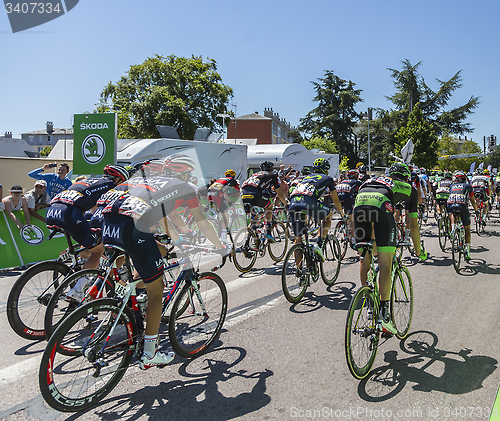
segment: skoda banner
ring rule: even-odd
[[[116,163],[117,143],[117,121],[115,113],[102,113],[98,114],[74,114],[74,131],[73,174],[79,174],[98,175],[102,174],[102,170],[106,165]]]

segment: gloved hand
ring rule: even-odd
[[[223,257],[228,255],[232,253],[232,247],[228,245],[224,245],[223,243],[222,248],[223,249],[219,249],[217,252]]]

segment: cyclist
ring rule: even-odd
[[[301,175],[299,175],[294,179],[291,181],[289,189],[289,196],[291,196],[293,191],[297,185],[301,182],[304,177],[305,176],[311,174],[311,171],[309,167],[303,167],[301,171]]]
[[[471,186],[468,182],[466,174],[462,171],[455,171],[450,189],[450,195],[447,201],[447,210],[450,215],[452,226],[452,232],[454,231],[455,227],[453,212],[460,212],[460,216],[465,230],[465,238],[466,248],[464,257],[466,261],[470,261],[470,242],[471,238],[470,223],[470,214],[468,208],[468,196],[476,214],[478,212],[473,190]]]
[[[491,210],[494,197],[495,193],[495,185],[491,176],[489,169],[485,169],[483,172],[483,175],[488,179],[490,188],[489,201],[489,206],[490,204],[489,210]]]
[[[190,209],[199,227],[209,240],[220,250],[227,250],[222,245],[212,225],[206,220],[195,190],[188,182],[195,167],[194,161],[189,156],[176,154],[166,158],[164,162],[164,174],[142,179],[142,183],[134,187],[104,208],[103,243],[116,245],[126,250],[133,262],[135,269],[145,283],[148,297],[148,304],[146,312],[146,325],[143,354],[139,365],[141,369],[145,370],[154,366],[164,366],[173,360],[175,353],[164,354],[157,349],[158,334],[161,316],[161,307],[164,287],[163,280],[164,263],[156,242],[149,229],[161,220],[171,228],[170,235],[173,240],[179,240],[179,236],[167,220],[168,215],[175,212],[178,207],[185,205]],[[143,287],[140,282],[137,287]]]
[[[265,161],[260,166],[261,171],[254,174],[243,183],[241,187],[241,196],[246,213],[250,214],[252,206],[258,206],[264,208],[265,212],[266,228],[267,239],[272,242],[276,240],[271,236],[273,203],[271,199],[270,187],[274,187],[274,191],[282,203],[286,206],[286,197],[279,184],[277,173],[273,172],[273,163],[269,161]]]
[[[486,217],[488,210],[489,202],[489,198],[491,191],[490,180],[488,176],[489,172],[486,168],[484,171],[488,174],[478,174],[473,177],[471,181],[472,188],[473,194],[476,198],[480,198],[484,203],[483,211],[483,224],[486,225]]]
[[[446,204],[450,194],[450,186],[452,183],[452,174],[446,170],[443,177],[438,183],[436,187],[435,195],[437,208],[437,215],[446,214]]]
[[[317,254],[324,260],[324,256],[321,250],[325,239],[331,226],[331,219],[333,212],[328,203],[321,202],[321,199],[326,190],[329,189],[329,196],[340,215],[344,218],[341,202],[338,197],[333,178],[328,175],[330,164],[325,158],[317,158],[313,164],[313,174],[305,176],[292,192],[289,210],[295,237],[295,244],[302,243],[302,235],[304,234],[306,226],[306,215],[321,223],[317,243],[314,248]]]
[[[388,175],[372,179],[362,185],[359,190],[354,209],[355,236],[357,242],[369,242],[372,238],[372,231],[374,231],[376,246],[378,250],[378,261],[380,272],[379,278],[381,305],[381,318],[380,322],[385,330],[393,334],[397,332],[390,315],[390,297],[392,260],[396,249],[397,233],[394,215],[394,205],[407,201],[407,208],[409,212],[410,231],[416,253],[422,261],[427,259],[427,252],[421,248],[419,227],[417,221],[417,212],[418,198],[417,191],[410,183],[410,168],[404,163],[395,163],[388,169]],[[360,278],[363,285],[365,285],[370,264],[366,259],[362,259],[360,267]],[[374,249],[375,256],[377,251]]]
[[[360,166],[359,163],[358,163],[357,168],[359,172],[359,181],[362,183],[370,179],[370,177],[367,173],[367,171],[366,166],[362,164]],[[358,166],[359,165],[359,168]]]
[[[207,198],[212,206],[215,206],[215,209],[223,215],[222,221],[223,229],[221,236],[221,241],[226,241],[226,232],[229,230],[228,225],[229,215],[228,213],[229,203],[236,201],[239,197],[240,188],[239,183],[235,178],[237,173],[232,169],[228,169],[225,173],[224,178],[220,178],[210,185],[208,192]]]
[[[344,212],[349,218],[351,235],[352,246],[355,246],[354,230],[353,211],[355,200],[358,190],[362,183],[359,179],[360,175],[358,169],[352,169],[347,172],[347,179],[341,182],[336,185],[337,194],[342,205]]]
[[[90,254],[83,266],[84,269],[97,268],[104,249],[99,236],[90,229],[89,223],[83,214],[90,209],[95,210],[97,200],[105,193],[115,187],[119,184],[129,179],[129,172],[124,168],[117,165],[108,165],[103,169],[104,177],[87,178],[73,184],[67,189],[56,195],[51,201],[51,205],[46,214],[46,222],[48,226],[54,225],[62,228],[77,242],[89,250]]]

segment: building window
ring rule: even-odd
[[[34,137],[35,136],[31,135],[29,137],[29,143],[32,144],[34,143]]]

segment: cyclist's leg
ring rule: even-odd
[[[463,205],[461,209],[461,216],[462,222],[464,226],[465,236],[465,259],[468,260],[470,259],[470,252],[471,234],[471,230],[470,223],[471,225],[470,213],[467,205]]]
[[[372,223],[370,219],[370,213],[376,211],[376,208],[368,206],[359,206],[354,208],[353,216],[354,222],[354,232],[356,243],[365,242],[369,242],[372,238]],[[368,258],[360,259],[360,280],[362,285],[366,285],[368,272],[370,267],[370,262]]]

